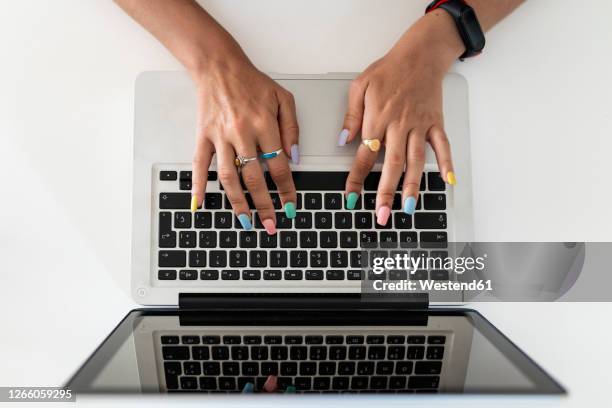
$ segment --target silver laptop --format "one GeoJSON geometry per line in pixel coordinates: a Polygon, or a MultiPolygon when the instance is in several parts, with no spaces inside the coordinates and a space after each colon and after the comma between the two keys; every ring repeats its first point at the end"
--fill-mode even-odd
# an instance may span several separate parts
{"type": "MultiPolygon", "coordinates": [[[[347,210],[343,204],[344,183],[356,146],[336,147],[336,138],[343,118],[351,75],[272,76],[295,96],[300,130],[301,164],[292,166],[298,197],[296,219],[286,219],[278,206],[278,234],[271,239],[257,222],[251,232],[239,228],[213,167],[209,173],[204,209],[190,213],[191,159],[194,146],[196,108],[194,87],[185,73],[149,72],[141,75],[136,82],[133,193],[132,263],[132,294],[137,303],[151,307],[131,311],[68,382],[67,386],[81,393],[149,392],[276,393],[562,393],[563,389],[477,312],[461,308],[442,308],[440,304],[462,304],[465,298],[460,290],[441,300],[426,292],[421,296],[369,301],[363,295],[364,282],[377,279],[396,280],[452,280],[447,270],[391,271],[385,276],[371,276],[364,262],[364,249],[374,242],[377,251],[405,250],[413,254],[444,255],[447,242],[470,242],[472,237],[471,170],[466,81],[453,73],[444,80],[444,124],[452,144],[456,171],[462,183],[452,190],[442,181],[429,151],[416,213],[409,218],[399,210],[399,192],[388,227],[377,226],[374,219],[374,200],[383,157],[370,175],[355,210],[347,210]],[[421,242],[433,240],[439,245],[424,247],[421,242]]],[[[268,184],[274,200],[273,182],[268,184]]]]}

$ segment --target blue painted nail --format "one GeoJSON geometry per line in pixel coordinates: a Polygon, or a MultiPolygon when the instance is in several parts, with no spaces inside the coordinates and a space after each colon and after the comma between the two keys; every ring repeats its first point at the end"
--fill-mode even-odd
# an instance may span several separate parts
{"type": "Polygon", "coordinates": [[[291,152],[291,159],[294,164],[299,164],[299,158],[300,160],[299,153],[299,147],[297,144],[293,144],[291,147],[290,154],[291,152]]]}
{"type": "Polygon", "coordinates": [[[240,214],[239,216],[238,214],[238,219],[241,225],[244,230],[251,230],[252,228],[252,224],[250,219],[248,215],[246,214],[240,214]]]}
{"type": "Polygon", "coordinates": [[[412,214],[415,212],[416,204],[416,200],[414,197],[410,196],[405,199],[403,207],[403,211],[408,214],[412,214]]]}
{"type": "Polygon", "coordinates": [[[247,382],[244,387],[242,391],[242,393],[253,393],[254,391],[254,387],[253,383],[249,382],[247,382]]]}
{"type": "Polygon", "coordinates": [[[347,139],[349,136],[349,131],[348,129],[344,129],[340,132],[338,142],[338,146],[344,146],[346,143],[347,139]]]}

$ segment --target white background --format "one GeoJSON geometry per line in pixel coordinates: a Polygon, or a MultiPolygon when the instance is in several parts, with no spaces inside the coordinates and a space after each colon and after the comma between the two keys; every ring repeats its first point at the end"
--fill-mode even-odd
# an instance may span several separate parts
{"type": "MultiPolygon", "coordinates": [[[[56,385],[63,382],[135,303],[128,297],[130,236],[131,158],[134,78],[143,70],[173,70],[181,68],[165,49],[109,1],[4,1],[0,18],[0,385],[56,385]]],[[[469,79],[476,231],[479,240],[612,240],[611,185],[612,119],[610,97],[612,86],[612,1],[531,0],[489,33],[484,55],[452,68],[469,79]]],[[[357,72],[385,53],[402,32],[422,13],[427,1],[385,0],[288,1],[284,0],[218,0],[201,2],[238,40],[260,69],[285,73],[357,72]]],[[[528,305],[483,305],[480,310],[568,388],[571,395],[560,402],[586,406],[588,400],[599,401],[611,381],[608,367],[611,362],[609,317],[610,305],[580,304],[528,305]]],[[[534,401],[505,399],[505,404],[534,401]]],[[[437,401],[457,405],[451,398],[437,401]]],[[[372,404],[371,399],[350,402],[372,404]]]]}

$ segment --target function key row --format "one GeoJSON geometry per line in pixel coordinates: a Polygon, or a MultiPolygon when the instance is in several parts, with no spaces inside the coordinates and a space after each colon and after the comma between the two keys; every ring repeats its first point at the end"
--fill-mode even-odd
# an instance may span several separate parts
{"type": "MultiPolygon", "coordinates": [[[[296,190],[301,191],[344,191],[348,172],[306,171],[294,171],[292,174],[296,190]]],[[[420,187],[420,191],[445,191],[446,185],[441,177],[439,172],[427,172],[422,174],[420,187]]],[[[381,177],[381,172],[370,172],[364,182],[364,191],[376,191],[381,177]]],[[[170,170],[163,170],[158,174],[161,181],[173,181],[177,180],[177,172],[170,170]]],[[[180,171],[179,181],[186,186],[189,182],[189,190],[191,182],[192,176],[192,171],[180,171]]],[[[268,172],[264,172],[266,183],[269,190],[275,190],[276,186],[268,172]]],[[[216,171],[208,171],[208,180],[217,180],[218,177],[216,171]]],[[[398,184],[397,190],[400,191],[403,184],[403,175],[398,184]]],[[[244,184],[242,189],[246,190],[244,184]]],[[[224,188],[221,184],[219,188],[224,188]]]]}
{"type": "MultiPolygon", "coordinates": [[[[345,342],[349,345],[358,344],[426,344],[426,339],[425,335],[354,335],[329,335],[325,336],[321,335],[267,335],[263,336],[259,335],[246,335],[242,336],[238,335],[205,335],[201,336],[195,335],[165,335],[161,337],[161,343],[165,345],[174,345],[182,343],[187,345],[196,344],[218,344],[240,344],[251,345],[268,344],[272,345],[283,344],[290,345],[313,344],[344,344],[345,342]]],[[[427,344],[445,344],[446,338],[444,335],[430,335],[427,338],[427,344]]]]}

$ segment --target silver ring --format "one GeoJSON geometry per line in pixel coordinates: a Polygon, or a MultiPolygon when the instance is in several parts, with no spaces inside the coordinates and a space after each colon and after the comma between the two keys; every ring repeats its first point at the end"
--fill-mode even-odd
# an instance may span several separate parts
{"type": "Polygon", "coordinates": [[[253,161],[257,160],[257,157],[252,157],[248,158],[240,155],[237,155],[234,160],[234,163],[236,167],[240,169],[247,165],[249,163],[253,161]]]}

